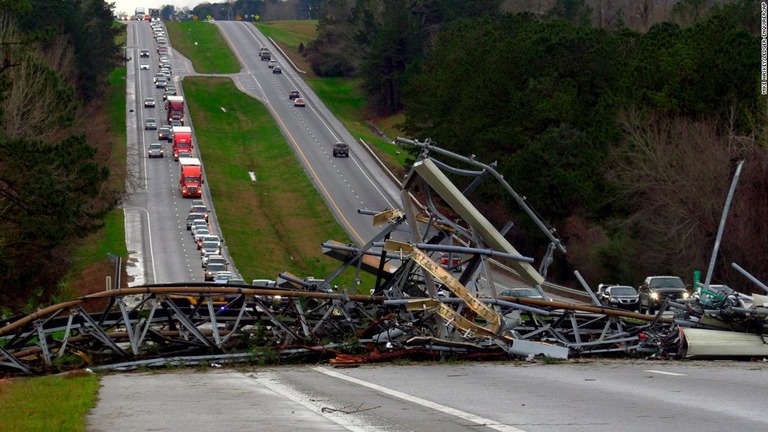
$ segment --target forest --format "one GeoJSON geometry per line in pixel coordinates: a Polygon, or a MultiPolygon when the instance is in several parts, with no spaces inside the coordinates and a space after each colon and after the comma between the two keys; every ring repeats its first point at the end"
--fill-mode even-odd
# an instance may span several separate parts
{"type": "MultiPolygon", "coordinates": [[[[735,262],[762,280],[768,280],[768,229],[764,216],[768,208],[767,162],[765,152],[765,97],[760,95],[760,4],[746,0],[723,2],[684,0],[674,4],[667,19],[647,24],[647,30],[629,29],[620,13],[596,26],[595,11],[583,0],[556,0],[545,13],[504,11],[501,1],[356,1],[351,8],[346,2],[329,0],[318,24],[319,37],[303,51],[318,75],[361,77],[371,106],[378,115],[405,114],[401,129],[407,138],[430,141],[444,148],[488,162],[495,161],[507,180],[558,233],[568,248],[568,255],[556,258],[550,277],[567,280],[576,268],[593,284],[604,282],[639,284],[647,274],[675,274],[690,282],[694,269],[707,270],[726,197],[738,162],[745,161],[723,237],[714,279],[751,291],[745,279],[730,268],[735,262]]],[[[514,222],[513,243],[526,253],[541,256],[546,245],[524,213],[511,202],[499,203],[490,198],[494,190],[478,191],[474,197],[498,223],[514,222]]]]}
{"type": "Polygon", "coordinates": [[[72,265],[74,243],[103,225],[103,216],[118,203],[121,192],[110,186],[110,171],[107,164],[111,144],[103,138],[109,126],[104,117],[104,104],[101,99],[109,74],[123,59],[115,40],[116,31],[110,5],[101,0],[10,0],[0,3],[0,46],[3,51],[3,63],[0,69],[0,313],[18,308],[28,302],[43,301],[53,294],[72,265]]]}

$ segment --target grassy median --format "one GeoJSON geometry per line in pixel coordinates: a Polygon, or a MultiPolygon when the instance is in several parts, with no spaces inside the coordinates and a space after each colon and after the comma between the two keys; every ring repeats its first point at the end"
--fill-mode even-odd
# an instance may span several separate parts
{"type": "Polygon", "coordinates": [[[86,414],[95,404],[99,387],[98,375],[76,373],[63,376],[55,376],[20,379],[0,379],[0,417],[0,432],[31,431],[86,431],[86,414]]]}
{"type": "MultiPolygon", "coordinates": [[[[328,239],[349,242],[349,237],[338,224],[307,176],[269,112],[260,102],[240,92],[228,78],[187,77],[183,84],[205,168],[205,174],[225,241],[238,269],[247,280],[258,278],[274,279],[280,272],[287,271],[299,276],[322,277],[334,270],[340,263],[322,255],[320,244],[328,239]],[[251,180],[251,172],[256,180],[251,180]]],[[[352,287],[353,274],[335,281],[341,287],[352,287]]]]}
{"type": "Polygon", "coordinates": [[[181,53],[191,61],[196,72],[208,74],[228,74],[240,72],[240,65],[236,57],[232,52],[217,26],[212,23],[197,21],[191,21],[175,22],[165,21],[165,25],[173,47],[181,53]]]}

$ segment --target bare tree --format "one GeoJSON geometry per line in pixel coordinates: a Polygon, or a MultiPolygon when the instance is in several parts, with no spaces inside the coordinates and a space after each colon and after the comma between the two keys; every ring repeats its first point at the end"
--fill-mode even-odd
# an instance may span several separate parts
{"type": "Polygon", "coordinates": [[[709,240],[716,232],[721,200],[716,200],[727,191],[730,166],[728,143],[716,134],[714,124],[696,124],[688,120],[655,117],[645,120],[635,113],[626,113],[621,120],[627,137],[626,144],[613,155],[614,161],[611,174],[637,205],[636,211],[627,222],[639,232],[640,255],[638,262],[649,271],[687,271],[706,262],[709,240]]]}
{"type": "MultiPolygon", "coordinates": [[[[44,140],[73,117],[75,105],[75,94],[71,86],[57,75],[56,70],[69,74],[72,78],[74,73],[73,58],[71,50],[64,41],[59,39],[51,45],[47,53],[30,45],[19,46],[12,54],[19,66],[5,70],[10,84],[6,91],[2,100],[3,122],[2,127],[7,138],[39,138],[44,140]],[[55,68],[49,67],[48,62],[55,68]]],[[[23,36],[9,17],[5,16],[0,19],[0,44],[23,40],[23,36]]]]}

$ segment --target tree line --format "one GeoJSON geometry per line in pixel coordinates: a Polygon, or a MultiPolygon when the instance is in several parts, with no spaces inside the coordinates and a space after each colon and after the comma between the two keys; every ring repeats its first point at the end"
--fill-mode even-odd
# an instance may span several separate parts
{"type": "MultiPolygon", "coordinates": [[[[546,14],[502,12],[499,1],[406,0],[359,0],[351,7],[343,0],[327,0],[318,25],[319,37],[304,50],[316,73],[326,76],[360,76],[372,107],[382,114],[405,113],[402,129],[409,138],[431,139],[439,146],[486,161],[497,161],[506,179],[556,228],[569,247],[569,255],[556,260],[551,275],[566,279],[576,267],[592,282],[638,283],[648,274],[678,274],[689,280],[693,269],[706,269],[734,168],[738,160],[746,160],[720,252],[715,279],[748,286],[730,267],[735,261],[763,280],[768,280],[768,264],[762,258],[768,251],[768,230],[763,216],[768,209],[764,124],[766,104],[760,93],[759,3],[739,0],[707,7],[699,0],[684,0],[675,5],[671,21],[658,22],[642,33],[627,28],[620,17],[598,28],[584,0],[557,0],[546,14]]],[[[491,201],[493,190],[478,190],[474,196],[485,211],[505,223],[510,216],[516,227],[510,234],[523,251],[540,255],[541,237],[514,204],[491,201]]]]}
{"type": "Polygon", "coordinates": [[[104,142],[105,126],[95,120],[105,115],[105,104],[101,99],[109,74],[122,59],[116,43],[111,6],[102,0],[11,0],[0,3],[0,46],[3,62],[0,72],[0,309],[16,310],[30,299],[44,301],[56,292],[58,284],[72,266],[73,242],[99,228],[104,215],[116,204],[120,192],[108,188],[109,171],[104,161],[111,145],[104,142]]]}

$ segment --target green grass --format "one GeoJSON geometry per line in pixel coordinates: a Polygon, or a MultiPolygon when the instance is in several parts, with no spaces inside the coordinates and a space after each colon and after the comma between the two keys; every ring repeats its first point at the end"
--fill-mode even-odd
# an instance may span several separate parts
{"type": "Polygon", "coordinates": [[[171,22],[167,21],[165,23],[168,33],[174,47],[191,61],[196,72],[201,73],[227,74],[239,72],[241,68],[237,59],[231,51],[226,41],[216,26],[210,23],[195,21],[171,22]]]}
{"type": "Polygon", "coordinates": [[[286,20],[284,21],[276,21],[265,23],[255,23],[255,25],[264,35],[282,43],[286,47],[298,52],[298,48],[301,43],[305,46],[317,37],[317,20],[286,20]]]}
{"type": "MultiPolygon", "coordinates": [[[[269,112],[262,104],[238,91],[230,79],[216,78],[187,77],[184,82],[185,95],[193,121],[209,187],[220,226],[230,253],[239,270],[246,280],[261,278],[274,279],[280,272],[287,271],[299,276],[324,277],[338,266],[339,262],[321,255],[320,244],[329,239],[349,243],[349,237],[336,221],[304,171],[269,112]],[[251,182],[248,171],[256,173],[258,181],[251,182]]],[[[353,275],[349,272],[335,282],[342,288],[352,288],[353,275]]]]}
{"type": "Polygon", "coordinates": [[[111,253],[127,259],[128,253],[125,243],[124,214],[122,209],[118,208],[113,210],[106,216],[104,221],[105,225],[100,231],[89,238],[89,240],[78,249],[76,256],[77,267],[81,268],[98,261],[102,261],[107,259],[107,253],[111,253]]]}
{"type": "Polygon", "coordinates": [[[0,422],[0,432],[31,431],[86,431],[86,414],[96,404],[99,381],[97,375],[74,375],[7,380],[0,380],[0,413],[4,413],[0,422]]]}
{"type": "Polygon", "coordinates": [[[113,144],[109,162],[111,174],[110,184],[114,189],[123,190],[125,183],[125,175],[127,151],[126,111],[126,67],[121,67],[113,70],[109,76],[109,87],[106,93],[106,98],[108,102],[110,128],[109,133],[109,138],[113,144]]]}

